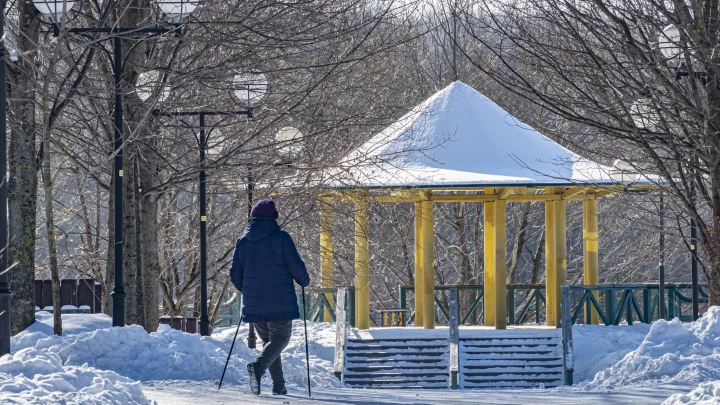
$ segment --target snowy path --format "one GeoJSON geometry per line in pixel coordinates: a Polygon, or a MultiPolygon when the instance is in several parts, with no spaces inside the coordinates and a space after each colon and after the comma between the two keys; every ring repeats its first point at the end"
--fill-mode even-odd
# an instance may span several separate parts
{"type": "Polygon", "coordinates": [[[673,394],[686,393],[695,387],[690,385],[657,385],[641,388],[631,388],[622,391],[592,392],[552,389],[542,390],[472,391],[425,390],[383,390],[326,388],[314,390],[312,399],[307,399],[307,391],[290,390],[289,395],[285,397],[274,396],[264,393],[259,397],[250,394],[247,388],[234,385],[224,386],[220,392],[214,386],[207,383],[191,382],[175,382],[167,386],[164,382],[148,382],[143,384],[143,391],[148,399],[156,401],[158,405],[188,405],[201,404],[205,405],[228,404],[286,404],[299,405],[340,404],[361,405],[384,404],[410,404],[414,405],[435,404],[478,404],[481,397],[483,404],[496,405],[515,404],[592,405],[599,404],[619,405],[632,404],[660,404],[673,394]]]}

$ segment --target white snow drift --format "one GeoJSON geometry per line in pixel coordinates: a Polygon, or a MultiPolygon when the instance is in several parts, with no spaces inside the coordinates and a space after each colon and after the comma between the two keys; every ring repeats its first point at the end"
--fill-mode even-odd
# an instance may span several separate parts
{"type": "Polygon", "coordinates": [[[58,355],[34,348],[25,348],[14,354],[0,357],[0,404],[50,404],[54,403],[75,404],[145,404],[149,403],[143,394],[141,384],[111,371],[98,370],[85,364],[78,366],[65,366],[58,355]]]}
{"type": "MultiPolygon", "coordinates": [[[[198,334],[187,334],[162,325],[157,332],[147,333],[141,326],[109,327],[109,317],[102,315],[64,314],[65,336],[48,335],[51,331],[52,315],[38,313],[38,321],[28,330],[12,338],[13,357],[3,357],[3,362],[12,362],[13,367],[0,368],[0,372],[9,376],[3,379],[15,381],[17,386],[31,387],[49,379],[58,384],[55,388],[47,389],[48,393],[70,392],[91,393],[102,383],[108,386],[108,395],[124,396],[125,400],[98,397],[99,403],[145,403],[138,383],[132,381],[177,380],[216,381],[220,378],[235,331],[235,327],[216,329],[212,337],[202,337],[198,334]],[[44,368],[32,366],[31,357],[37,357],[44,368]],[[21,366],[16,356],[22,356],[26,363],[21,366]],[[90,331],[95,324],[100,329],[90,331]]],[[[335,333],[334,324],[309,322],[307,327],[310,336],[311,376],[314,387],[333,387],[341,385],[332,372],[335,333]]],[[[291,341],[283,356],[286,383],[291,388],[303,389],[307,386],[303,324],[296,320],[291,341]]],[[[254,360],[258,352],[248,348],[245,342],[247,327],[242,325],[223,384],[247,384],[246,363],[254,360]]],[[[271,381],[266,377],[263,383],[269,391],[271,381]]],[[[93,398],[88,397],[78,403],[92,403],[93,398]]]]}
{"type": "Polygon", "coordinates": [[[583,386],[587,389],[620,387],[641,382],[684,383],[698,383],[720,379],[720,307],[711,307],[705,315],[697,321],[689,324],[682,324],[679,320],[655,322],[640,346],[614,365],[597,373],[592,381],[583,386]]]}

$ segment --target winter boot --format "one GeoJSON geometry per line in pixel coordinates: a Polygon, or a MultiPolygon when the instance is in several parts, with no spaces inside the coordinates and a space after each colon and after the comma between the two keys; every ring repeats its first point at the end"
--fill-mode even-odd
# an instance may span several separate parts
{"type": "Polygon", "coordinates": [[[255,367],[253,363],[248,363],[247,367],[249,378],[249,385],[252,393],[256,395],[260,395],[261,391],[261,374],[257,373],[255,367]]]}
{"type": "Polygon", "coordinates": [[[273,384],[272,394],[275,395],[287,395],[287,390],[284,384],[280,384],[280,385],[273,384]]]}

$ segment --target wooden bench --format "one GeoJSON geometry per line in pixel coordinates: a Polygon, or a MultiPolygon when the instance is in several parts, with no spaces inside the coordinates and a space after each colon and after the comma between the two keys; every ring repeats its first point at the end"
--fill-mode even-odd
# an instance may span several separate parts
{"type": "MultiPolygon", "coordinates": [[[[93,279],[62,279],[60,283],[60,301],[61,307],[65,307],[61,313],[97,313],[101,312],[101,286],[93,279]]],[[[35,306],[41,310],[53,312],[53,305],[52,284],[52,280],[35,280],[35,306]]]]}
{"type": "Polygon", "coordinates": [[[169,326],[174,329],[183,331],[187,333],[198,333],[197,328],[197,317],[186,317],[176,316],[174,319],[167,315],[165,315],[160,318],[160,324],[165,324],[169,326]]]}

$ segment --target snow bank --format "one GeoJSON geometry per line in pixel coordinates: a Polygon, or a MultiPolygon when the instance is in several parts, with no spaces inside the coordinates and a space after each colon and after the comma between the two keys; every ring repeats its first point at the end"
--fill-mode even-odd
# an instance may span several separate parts
{"type": "Polygon", "coordinates": [[[11,355],[0,357],[0,403],[35,404],[61,403],[70,404],[148,404],[139,383],[110,371],[97,370],[85,364],[80,366],[64,366],[60,356],[35,348],[25,348],[11,355]]]}
{"type": "Polygon", "coordinates": [[[679,320],[655,322],[646,337],[637,349],[629,353],[615,365],[597,373],[592,381],[581,386],[586,389],[623,387],[629,384],[651,381],[666,383],[697,383],[720,379],[720,307],[711,307],[703,317],[695,322],[683,325],[679,320]]]}
{"type": "MultiPolygon", "coordinates": [[[[148,333],[140,326],[106,327],[88,332],[89,325],[77,325],[73,328],[65,329],[66,335],[61,337],[40,332],[44,319],[39,318],[40,322],[12,339],[13,350],[31,349],[57,357],[63,366],[79,367],[85,365],[91,368],[111,371],[138,381],[174,380],[216,381],[220,379],[236,327],[216,329],[211,337],[202,337],[198,334],[190,334],[175,330],[166,325],[161,325],[158,332],[148,333]]],[[[331,371],[334,352],[335,324],[308,322],[308,328],[312,384],[316,387],[333,387],[341,385],[331,371]]],[[[303,324],[296,320],[293,324],[293,335],[289,345],[283,354],[283,366],[287,386],[302,388],[307,386],[303,324]]],[[[247,328],[244,324],[240,330],[226,374],[224,383],[247,384],[247,373],[245,364],[254,360],[259,351],[249,349],[246,344],[247,328]]],[[[87,323],[105,322],[102,319],[84,318],[87,323]]],[[[269,376],[264,379],[264,384],[271,387],[269,376]]],[[[72,315],[76,317],[87,317],[87,315],[72,315]]],[[[63,315],[64,324],[68,315],[63,315]]],[[[262,345],[258,338],[258,346],[262,345]]]]}
{"type": "Polygon", "coordinates": [[[650,330],[650,324],[637,323],[631,326],[627,325],[614,326],[596,325],[573,325],[574,371],[574,379],[575,383],[585,382],[593,379],[598,372],[613,366],[621,360],[630,352],[638,348],[650,330]]]}
{"type": "Polygon", "coordinates": [[[715,405],[720,404],[720,381],[714,381],[700,384],[699,387],[686,394],[676,394],[669,397],[662,405],[679,405],[683,404],[706,405],[715,405]]]}

